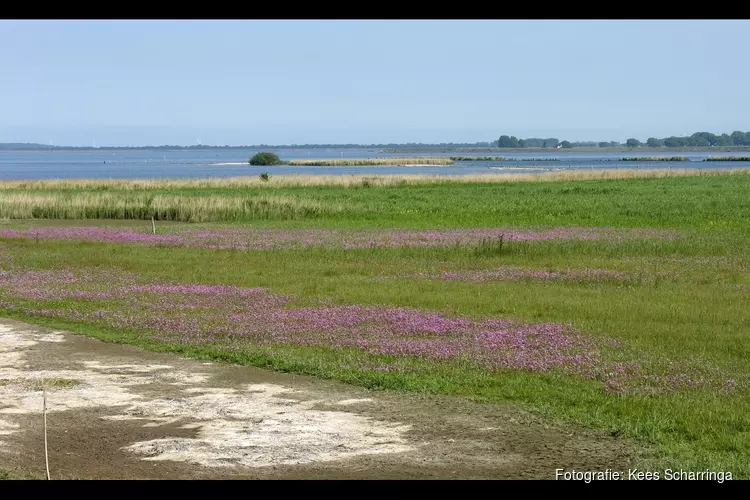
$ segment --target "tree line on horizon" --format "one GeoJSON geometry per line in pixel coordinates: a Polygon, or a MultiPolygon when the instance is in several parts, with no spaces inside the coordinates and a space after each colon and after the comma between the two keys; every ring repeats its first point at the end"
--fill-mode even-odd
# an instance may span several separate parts
{"type": "Polygon", "coordinates": [[[559,148],[568,149],[578,147],[620,147],[624,146],[632,148],[645,146],[654,148],[663,147],[705,147],[750,146],[750,132],[735,131],[730,134],[715,134],[708,132],[697,132],[689,136],[673,136],[662,138],[649,137],[644,143],[634,138],[628,138],[624,144],[614,141],[595,142],[591,141],[580,142],[560,141],[556,138],[535,138],[519,139],[515,136],[501,135],[496,143],[498,148],[559,148]]]}
{"type": "Polygon", "coordinates": [[[735,131],[730,134],[723,133],[718,135],[708,132],[697,132],[689,136],[671,136],[666,138],[660,139],[652,137],[647,139],[644,144],[632,137],[625,142],[628,147],[638,147],[642,146],[655,147],[711,147],[734,146],[750,146],[750,132],[735,131]]]}
{"type": "Polygon", "coordinates": [[[730,134],[715,134],[708,132],[697,132],[689,136],[672,136],[664,138],[650,137],[644,142],[631,137],[623,143],[616,141],[561,141],[556,138],[530,138],[520,139],[514,136],[502,135],[495,141],[483,141],[472,143],[420,143],[344,144],[308,144],[233,146],[225,145],[221,146],[199,145],[182,146],[176,145],[146,146],[106,146],[97,148],[90,146],[56,146],[34,143],[0,143],[0,150],[95,150],[99,149],[120,150],[173,150],[228,149],[344,149],[365,149],[392,150],[396,149],[471,148],[558,148],[567,149],[584,147],[588,148],[639,147],[645,146],[654,148],[663,147],[673,148],[684,147],[717,147],[750,146],[750,132],[735,131],[730,134]]]}

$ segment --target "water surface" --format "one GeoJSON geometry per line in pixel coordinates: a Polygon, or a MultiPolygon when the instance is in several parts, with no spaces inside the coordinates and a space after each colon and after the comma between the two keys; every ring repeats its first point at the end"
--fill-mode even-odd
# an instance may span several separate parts
{"type": "Polygon", "coordinates": [[[703,162],[707,156],[745,156],[747,153],[716,153],[712,152],[662,153],[563,152],[552,150],[517,153],[468,154],[439,152],[427,154],[401,153],[384,153],[377,150],[329,149],[295,149],[273,150],[282,160],[307,159],[341,159],[390,158],[424,156],[504,156],[506,161],[498,162],[473,161],[458,162],[453,166],[414,167],[384,166],[317,167],[311,166],[250,166],[248,159],[261,150],[254,149],[174,150],[170,151],[150,150],[102,150],[88,151],[0,151],[0,179],[10,180],[73,179],[79,178],[108,179],[204,178],[215,177],[256,176],[266,171],[272,176],[293,174],[316,175],[358,175],[413,174],[440,175],[494,174],[547,172],[551,169],[615,169],[692,168],[708,170],[750,168],[750,162],[703,162]],[[671,162],[621,162],[620,158],[631,156],[677,156],[686,156],[691,161],[671,162]],[[541,158],[559,158],[559,161],[533,161],[541,158]]]}

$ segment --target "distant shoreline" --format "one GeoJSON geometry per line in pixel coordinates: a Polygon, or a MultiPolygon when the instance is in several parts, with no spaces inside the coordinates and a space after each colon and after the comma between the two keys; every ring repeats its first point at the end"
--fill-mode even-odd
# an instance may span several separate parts
{"type": "Polygon", "coordinates": [[[696,147],[676,147],[672,148],[664,147],[639,147],[635,148],[621,147],[590,147],[568,148],[419,148],[387,149],[382,152],[389,154],[400,153],[489,153],[499,154],[508,153],[560,154],[561,155],[575,153],[633,153],[640,152],[657,153],[686,152],[700,153],[723,152],[750,152],[750,146],[727,146],[725,147],[710,147],[706,148],[696,147]]]}
{"type": "Polygon", "coordinates": [[[149,148],[109,148],[105,147],[99,148],[41,148],[6,149],[0,148],[0,153],[84,153],[107,152],[117,153],[136,152],[181,152],[212,151],[258,151],[262,150],[275,151],[323,150],[328,149],[340,151],[368,151],[378,154],[421,153],[471,153],[480,154],[524,153],[566,155],[578,153],[662,153],[682,152],[703,153],[722,152],[750,152],[750,146],[696,147],[639,147],[635,148],[621,147],[600,147],[558,148],[471,148],[464,147],[450,148],[437,147],[431,148],[397,148],[378,150],[353,147],[328,148],[282,147],[255,148],[251,147],[231,147],[183,148],[166,149],[157,147],[149,148]]]}

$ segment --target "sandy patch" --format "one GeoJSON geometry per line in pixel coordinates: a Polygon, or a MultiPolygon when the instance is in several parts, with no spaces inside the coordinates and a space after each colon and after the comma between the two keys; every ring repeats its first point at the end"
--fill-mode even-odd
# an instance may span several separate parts
{"type": "Polygon", "coordinates": [[[12,433],[17,431],[20,426],[16,424],[0,420],[0,436],[4,435],[8,435],[12,433]]]}
{"type": "Polygon", "coordinates": [[[167,460],[191,462],[210,467],[238,465],[249,466],[287,465],[336,460],[364,454],[399,453],[413,449],[401,436],[410,430],[409,426],[391,425],[366,418],[354,413],[316,410],[312,408],[322,400],[300,401],[283,397],[297,392],[274,384],[251,384],[238,391],[214,390],[181,400],[157,400],[144,404],[136,404],[127,411],[139,415],[157,416],[166,423],[191,418],[199,421],[182,426],[199,431],[197,438],[164,438],[133,444],[125,449],[147,456],[146,460],[167,460]]]}
{"type": "Polygon", "coordinates": [[[362,398],[356,399],[349,399],[341,400],[337,402],[338,405],[347,406],[362,403],[370,402],[374,401],[370,398],[362,398]]]}
{"type": "Polygon", "coordinates": [[[246,384],[233,387],[205,386],[212,381],[210,373],[183,370],[168,364],[117,363],[79,357],[69,363],[70,368],[59,370],[29,369],[29,350],[44,348],[44,343],[63,343],[67,338],[59,332],[45,333],[0,324],[0,379],[7,381],[0,388],[0,437],[24,431],[16,420],[42,414],[43,398],[41,383],[45,380],[76,381],[76,385],[47,387],[48,420],[53,426],[56,412],[81,409],[106,408],[109,414],[101,418],[114,421],[143,421],[143,427],[157,427],[168,424],[194,430],[195,437],[164,437],[129,444],[122,449],[146,460],[187,462],[208,467],[234,466],[257,467],[341,460],[360,455],[402,453],[413,449],[404,437],[411,427],[379,421],[352,412],[323,410],[312,408],[322,403],[347,405],[370,401],[366,399],[309,398],[309,394],[277,384],[246,384]]]}

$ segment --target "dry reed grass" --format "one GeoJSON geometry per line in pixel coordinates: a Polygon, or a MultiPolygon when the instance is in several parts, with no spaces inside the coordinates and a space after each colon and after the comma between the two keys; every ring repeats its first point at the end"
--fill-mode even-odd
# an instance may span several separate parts
{"type": "MultiPolygon", "coordinates": [[[[440,183],[483,183],[508,182],[572,181],[705,176],[746,175],[750,173],[750,169],[714,170],[684,169],[667,169],[652,169],[570,170],[528,174],[514,174],[496,173],[461,175],[296,175],[273,176],[269,181],[263,181],[256,176],[199,179],[169,179],[135,180],[123,179],[101,180],[92,179],[0,181],[0,191],[28,190],[33,191],[139,191],[181,189],[206,189],[261,188],[272,190],[276,188],[324,186],[345,187],[380,187],[440,183]]],[[[0,199],[0,203],[7,201],[8,194],[4,194],[0,199]]],[[[121,199],[122,195],[118,194],[115,199],[121,199]]]]}
{"type": "Polygon", "coordinates": [[[316,214],[343,211],[343,206],[329,203],[323,204],[313,200],[288,197],[263,195],[243,197],[228,195],[204,196],[192,196],[161,194],[150,194],[146,192],[109,193],[108,192],[69,192],[5,193],[0,198],[0,218],[17,219],[149,219],[189,222],[230,221],[276,217],[287,219],[305,218],[316,214]]]}
{"type": "Polygon", "coordinates": [[[411,158],[386,158],[364,159],[324,159],[302,160],[291,160],[288,165],[295,166],[406,166],[429,165],[441,166],[442,165],[451,165],[455,162],[450,158],[444,157],[415,157],[411,158]]]}

